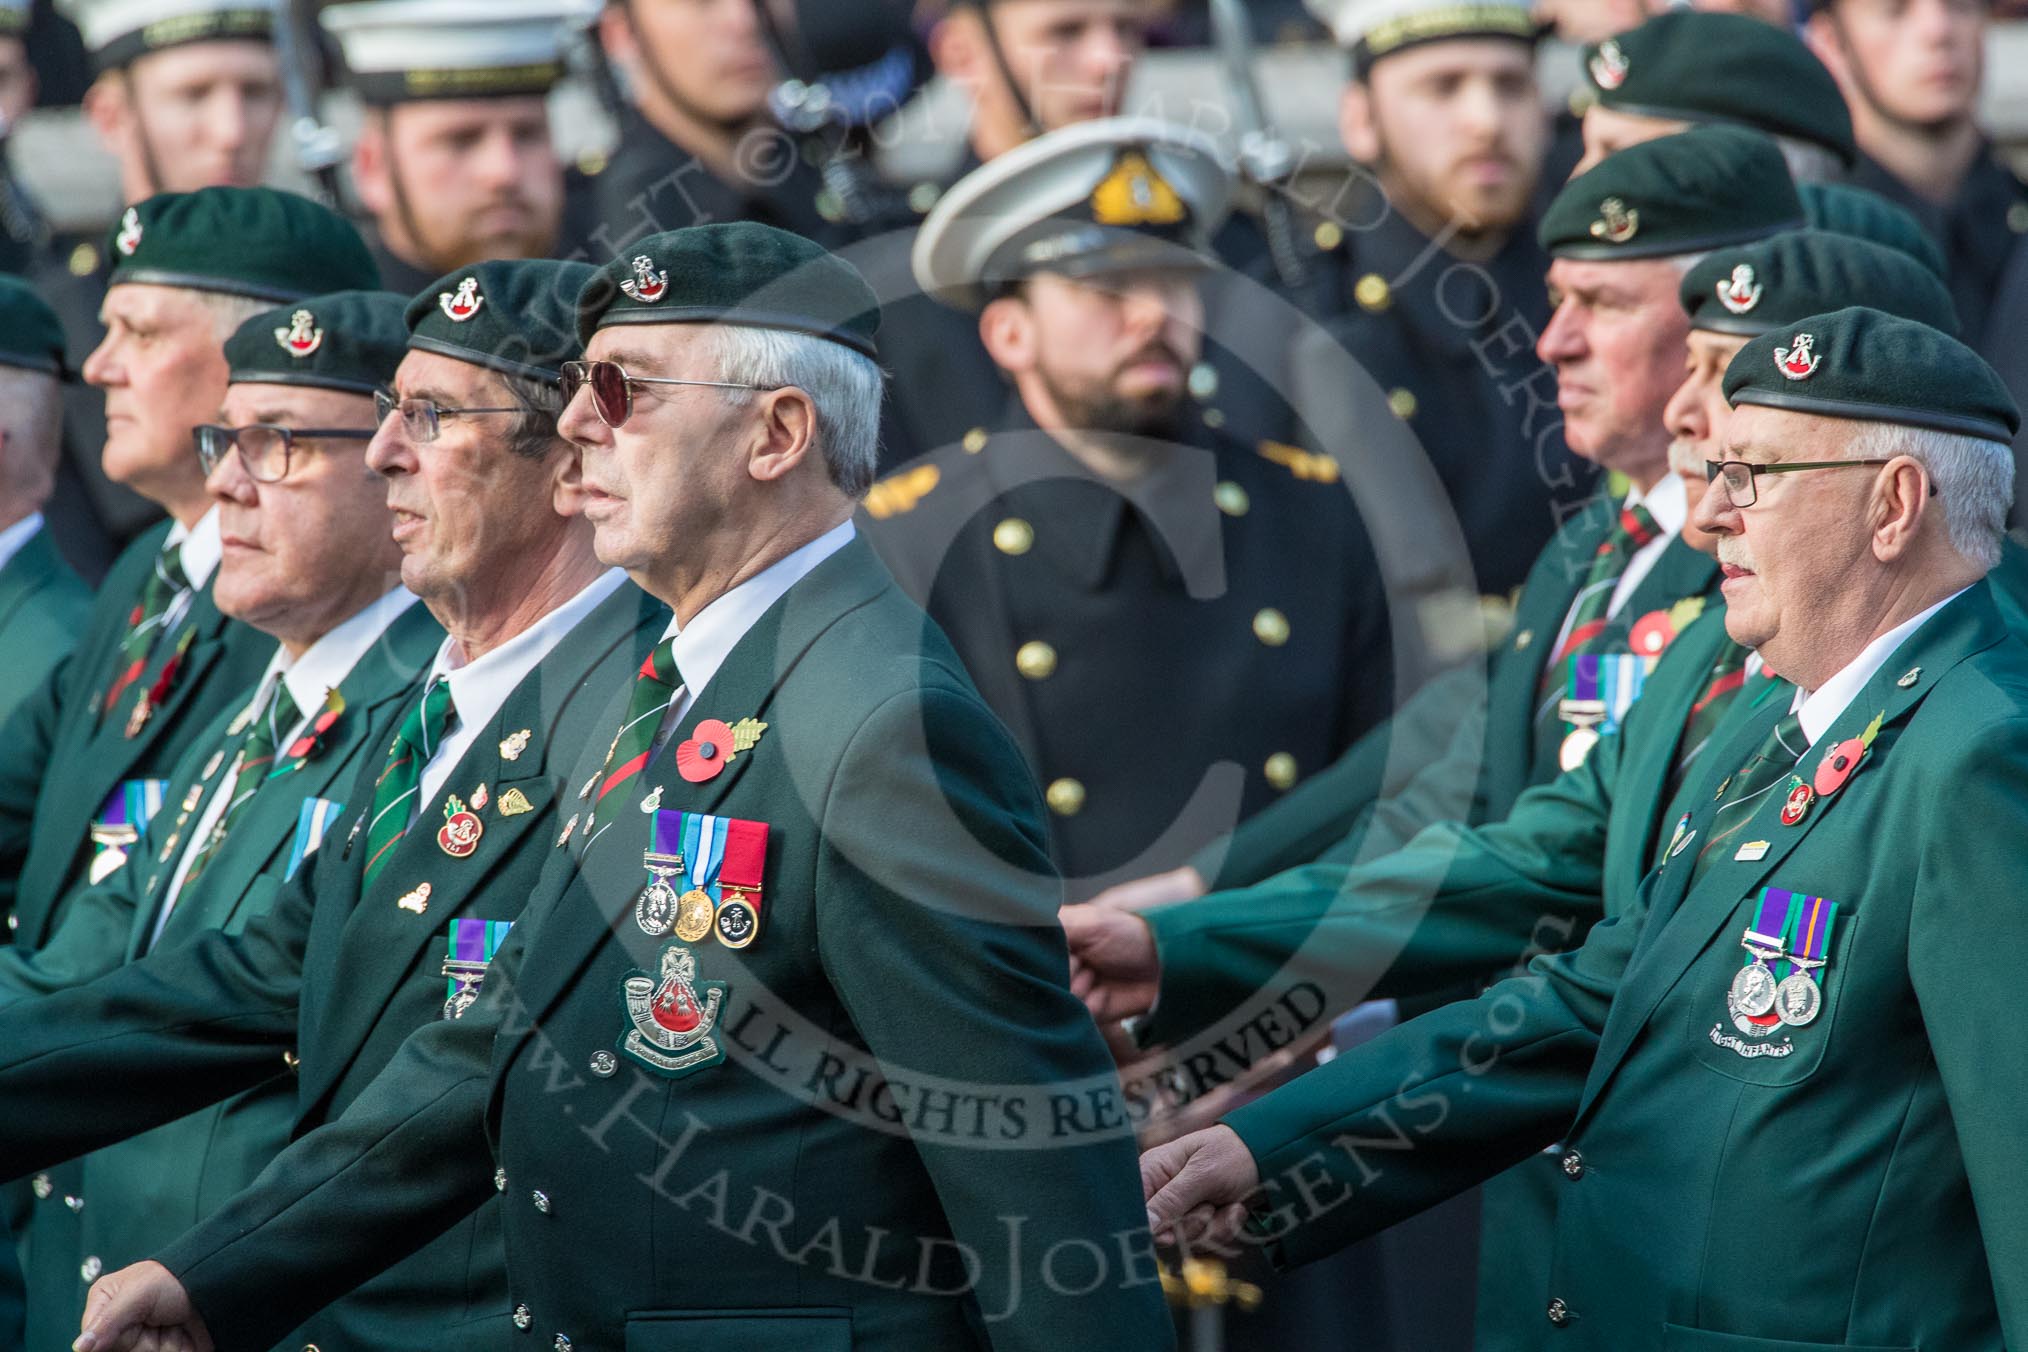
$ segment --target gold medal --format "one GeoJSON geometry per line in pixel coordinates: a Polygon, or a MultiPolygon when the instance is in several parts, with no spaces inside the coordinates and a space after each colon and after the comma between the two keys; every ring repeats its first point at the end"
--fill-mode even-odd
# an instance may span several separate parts
{"type": "Polygon", "coordinates": [[[697,943],[712,933],[714,912],[713,904],[708,894],[700,889],[691,889],[678,899],[675,929],[677,937],[687,943],[697,943]]]}

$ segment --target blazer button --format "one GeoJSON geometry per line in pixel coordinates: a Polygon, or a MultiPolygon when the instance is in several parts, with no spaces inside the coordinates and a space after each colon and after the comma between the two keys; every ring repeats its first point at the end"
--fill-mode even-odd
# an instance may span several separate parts
{"type": "Polygon", "coordinates": [[[1561,1166],[1563,1171],[1568,1178],[1574,1181],[1581,1178],[1587,1169],[1580,1152],[1574,1149],[1567,1152],[1561,1159],[1561,1166]]]}
{"type": "Polygon", "coordinates": [[[33,1176],[31,1185],[34,1196],[40,1200],[47,1200],[52,1196],[54,1190],[52,1181],[46,1173],[38,1173],[33,1176]]]}
{"type": "Polygon", "coordinates": [[[1547,1318],[1553,1325],[1561,1327],[1567,1324],[1570,1318],[1570,1312],[1565,1302],[1560,1298],[1555,1298],[1550,1301],[1547,1308],[1547,1318]]]}
{"type": "Polygon", "coordinates": [[[547,1215],[551,1212],[551,1203],[546,1193],[539,1189],[533,1191],[531,1195],[534,1207],[539,1213],[547,1215]]]}
{"type": "Polygon", "coordinates": [[[102,1260],[96,1256],[87,1256],[80,1268],[81,1278],[88,1283],[96,1281],[103,1271],[102,1260]]]}
{"type": "Polygon", "coordinates": [[[532,1312],[525,1303],[518,1303],[514,1306],[511,1316],[512,1322],[517,1330],[525,1331],[532,1326],[532,1312]]]}

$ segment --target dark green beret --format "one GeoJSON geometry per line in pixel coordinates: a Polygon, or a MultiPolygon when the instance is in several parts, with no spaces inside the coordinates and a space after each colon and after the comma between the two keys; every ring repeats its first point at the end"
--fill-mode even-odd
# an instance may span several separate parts
{"type": "Polygon", "coordinates": [[[597,329],[615,324],[718,323],[787,330],[827,338],[873,357],[880,315],[878,299],[856,268],[800,235],[748,221],[690,227],[651,236],[600,269],[579,298],[577,328],[585,343],[597,329]]]}
{"type": "Polygon", "coordinates": [[[406,349],[405,296],[383,291],[345,291],[314,297],[253,316],[223,344],[231,381],[301,385],[355,393],[369,393],[391,381],[406,349]]]}
{"type": "Polygon", "coordinates": [[[0,365],[59,375],[64,374],[66,345],[64,333],[56,313],[32,286],[12,275],[0,273],[0,365]]]}
{"type": "Polygon", "coordinates": [[[1749,341],[1731,360],[1722,385],[1732,405],[1753,404],[1826,416],[1907,425],[2011,443],[2021,415],[1997,373],[1969,347],[1933,327],[1867,307],[1853,306],[1805,318],[1749,341]]]}
{"type": "Polygon", "coordinates": [[[1670,9],[1633,29],[1584,48],[1584,72],[1598,104],[1617,111],[1673,120],[1727,123],[1823,146],[1851,165],[1857,157],[1850,115],[1835,79],[1795,33],[1742,14],[1685,9],[1670,9]]]}
{"type": "Polygon", "coordinates": [[[107,284],[150,283],[240,296],[277,303],[340,290],[371,289],[379,285],[378,267],[355,228],[340,215],[300,195],[265,187],[212,186],[186,193],[160,193],[128,209],[110,234],[107,255],[114,263],[107,284]]]}
{"type": "Polygon", "coordinates": [[[1784,159],[1772,140],[1763,135],[1731,127],[1706,126],[1640,143],[1617,152],[1568,182],[1550,203],[1537,230],[1543,249],[1558,258],[1609,261],[1678,256],[1758,239],[1803,224],[1803,212],[1784,159]]]}
{"type": "Polygon", "coordinates": [[[561,363],[582,357],[582,344],[577,335],[577,301],[582,290],[598,273],[586,263],[538,259],[485,261],[444,275],[407,302],[408,348],[439,354],[508,374],[550,381],[559,380],[561,363]]]}
{"type": "Polygon", "coordinates": [[[1796,184],[1808,224],[1816,229],[1859,238],[1893,248],[1915,259],[1940,279],[1946,276],[1946,263],[1939,245],[1910,212],[1873,191],[1849,185],[1807,182],[1796,184]]]}
{"type": "Polygon", "coordinates": [[[1843,306],[1860,295],[1874,308],[1956,335],[1960,328],[1951,295],[1939,279],[1907,254],[1863,239],[1816,230],[1789,231],[1762,241],[1714,250],[1685,274],[1678,294],[1693,328],[1752,337],[1843,306]]]}

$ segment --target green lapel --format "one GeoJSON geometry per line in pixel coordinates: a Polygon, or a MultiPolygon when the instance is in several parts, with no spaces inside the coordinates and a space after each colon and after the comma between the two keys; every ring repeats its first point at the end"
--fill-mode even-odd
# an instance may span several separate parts
{"type": "MultiPolygon", "coordinates": [[[[1720,930],[1782,861],[1847,799],[1846,790],[1815,801],[1799,824],[1785,827],[1779,819],[1786,795],[1779,790],[1770,793],[1738,838],[1769,843],[1766,855],[1748,862],[1723,853],[1691,886],[1694,837],[1682,855],[1668,861],[1650,878],[1650,931],[1630,964],[1607,1022],[1579,1115],[1593,1103],[1658,1004],[1720,930]]],[[[1905,721],[1938,681],[1960,662],[2001,642],[2008,635],[1988,589],[1980,584],[1950,603],[1896,650],[1803,759],[1797,771],[1808,780],[1831,749],[1860,734],[1879,715],[1882,724],[1860,775],[1883,773],[1880,763],[1891,755],[1905,721]]],[[[1716,812],[1716,788],[1752,753],[1743,730],[1722,747],[1713,747],[1692,791],[1698,801],[1689,829],[1703,835],[1716,812]]]]}
{"type": "Polygon", "coordinates": [[[0,632],[5,632],[6,624],[28,600],[46,587],[56,586],[74,588],[80,595],[89,596],[56,551],[48,530],[44,527],[36,531],[0,570],[0,632]]]}
{"type": "MultiPolygon", "coordinates": [[[[441,643],[444,632],[424,605],[415,603],[399,616],[345,675],[338,686],[347,706],[313,758],[290,760],[284,747],[273,772],[261,785],[236,822],[228,843],[195,886],[179,899],[163,937],[230,925],[250,896],[250,883],[265,870],[282,871],[294,844],[303,802],[351,783],[366,758],[385,744],[417,681],[428,668],[441,643]]],[[[143,888],[147,901],[130,942],[129,960],[148,942],[177,854],[167,859],[136,860],[154,872],[143,888]]],[[[216,736],[195,741],[185,767],[200,753],[209,760],[225,739],[216,736]]],[[[164,811],[179,804],[189,785],[172,784],[164,811]]],[[[223,761],[201,780],[208,788],[229,766],[223,761]]]]}

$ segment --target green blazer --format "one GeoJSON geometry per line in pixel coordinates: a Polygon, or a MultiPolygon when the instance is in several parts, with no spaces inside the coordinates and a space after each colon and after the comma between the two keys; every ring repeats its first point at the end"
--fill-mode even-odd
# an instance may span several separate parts
{"type": "Polygon", "coordinates": [[[209,584],[198,590],[176,628],[159,642],[147,669],[101,717],[102,694],[111,680],[129,618],[169,528],[164,525],[146,532],[121,554],[96,596],[89,621],[71,656],[19,706],[0,730],[0,909],[7,909],[14,941],[32,948],[46,941],[56,928],[59,900],[83,875],[90,854],[89,827],[114,789],[130,779],[165,779],[201,730],[221,712],[242,703],[273,653],[273,639],[248,626],[229,621],[216,609],[209,584]],[[192,639],[161,704],[132,739],[125,735],[129,714],[144,692],[156,686],[186,632],[192,639]]]}
{"type": "Polygon", "coordinates": [[[1780,821],[1785,795],[1773,792],[1735,840],[1767,844],[1741,858],[1729,845],[1693,886],[1694,841],[1709,829],[1722,782],[1764,736],[1764,718],[1743,718],[1692,774],[1689,846],[1648,877],[1632,910],[1601,923],[1578,951],[1536,961],[1527,974],[1405,1025],[1228,1116],[1268,1181],[1256,1222],[1280,1262],[1299,1263],[1382,1227],[1560,1139],[1564,1180],[1540,1321],[1521,1345],[1617,1352],[1805,1352],[1816,1347],[1987,1352],[2028,1344],[2028,1194],[2020,1185],[2018,1127],[2028,1048],[2004,994],[2028,957],[2028,923],[2001,900],[2020,873],[2028,826],[2028,652],[2011,638],[1983,584],[1945,607],[1894,653],[1801,763],[1803,775],[1879,718],[1879,732],[1858,772],[1791,826],[1780,821]],[[1815,1020],[1758,1041],[1738,1036],[1726,1003],[1759,890],[1770,885],[1838,902],[1815,1020]]]}
{"type": "MultiPolygon", "coordinates": [[[[1619,501],[1603,494],[1572,515],[1538,557],[1517,602],[1512,635],[1484,669],[1473,663],[1436,677],[1408,698],[1389,721],[1365,735],[1336,762],[1199,854],[1193,864],[1213,888],[1239,887],[1313,860],[1333,846],[1374,834],[1375,851],[1398,846],[1431,820],[1497,821],[1525,788],[1551,780],[1558,773],[1557,747],[1534,747],[1534,717],[1542,674],[1592,559],[1617,517],[1619,501]],[[1374,808],[1419,778],[1436,805],[1434,814],[1413,821],[1374,808]]],[[[1716,563],[1678,538],[1673,538],[1617,611],[1613,627],[1621,634],[1642,616],[1695,596],[1716,596],[1716,563]]]]}
{"type": "Polygon", "coordinates": [[[319,1300],[385,1263],[387,1248],[501,1191],[516,1321],[533,1345],[652,1352],[723,1346],[762,1352],[1076,1347],[1169,1348],[1174,1341],[1153,1268],[1115,1076],[1098,1032],[1071,993],[1038,799],[1011,738],[986,709],[955,656],[859,540],[799,581],[736,645],[632,790],[637,803],[767,823],[761,933],[748,948],[647,937],[634,920],[652,818],[627,808],[579,865],[559,854],[467,1018],[423,1030],[344,1118],[286,1151],[252,1190],[159,1257],[184,1280],[222,1346],[260,1345],[292,1314],[275,1303],[319,1300]],[[640,1018],[623,995],[630,975],[661,972],[687,950],[714,1045],[693,1063],[649,1064],[627,1050],[640,1018]],[[764,721],[765,734],[714,777],[690,784],[672,767],[707,719],[764,721]],[[1066,1245],[1086,1255],[1080,1277],[1042,1278],[1040,1256],[1066,1245]],[[974,1291],[949,1260],[964,1251],[980,1260],[974,1291]]]}
{"type": "MultiPolygon", "coordinates": [[[[37,1174],[32,1181],[33,1215],[23,1234],[29,1262],[29,1346],[59,1346],[78,1326],[89,1285],[85,1271],[111,1271],[147,1256],[251,1180],[286,1140],[294,1115],[294,1083],[279,1073],[266,1083],[185,1118],[37,1174]]],[[[215,928],[234,934],[270,908],[298,845],[304,805],[312,800],[338,801],[371,762],[377,764],[417,681],[436,653],[444,633],[425,607],[416,603],[400,616],[341,680],[345,711],[311,757],[277,761],[278,773],[261,783],[203,876],[182,892],[159,941],[165,947],[215,928]]],[[[82,984],[146,952],[177,861],[187,840],[186,821],[229,771],[234,710],[222,714],[198,735],[172,776],[163,811],[144,835],[129,866],[65,899],[63,920],[49,942],[31,955],[19,947],[0,949],[0,1004],[82,984]]]]}
{"type": "MultiPolygon", "coordinates": [[[[31,1111],[0,1113],[0,1161],[23,1172],[181,1118],[287,1073],[293,1081],[293,1133],[301,1134],[343,1111],[411,1031],[444,1018],[446,937],[453,918],[516,919],[553,841],[549,809],[562,792],[554,757],[575,757],[608,726],[610,693],[624,686],[667,621],[667,610],[625,584],[560,641],[512,693],[452,773],[444,791],[469,799],[479,782],[490,786],[481,839],[471,856],[454,860],[436,844],[441,804],[432,801],[363,894],[353,824],[360,823],[385,760],[367,754],[343,796],[348,808],[310,864],[275,892],[270,910],[236,934],[214,929],[184,937],[86,985],[0,1011],[0,1102],[35,1105],[31,1111]],[[420,911],[412,904],[422,882],[432,888],[420,911]]],[[[408,1349],[498,1346],[506,1307],[496,1208],[485,1208],[415,1254],[413,1242],[388,1247],[382,1260],[408,1255],[376,1280],[326,1310],[290,1340],[293,1347],[408,1349]]]]}
{"type": "Polygon", "coordinates": [[[88,626],[93,594],[59,555],[46,526],[36,531],[0,570],[0,640],[5,642],[9,659],[0,670],[0,722],[44,684],[88,626]]]}

